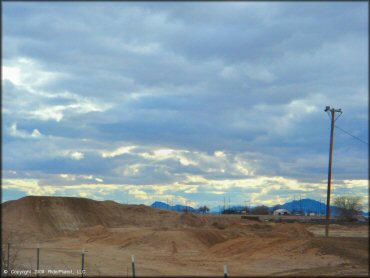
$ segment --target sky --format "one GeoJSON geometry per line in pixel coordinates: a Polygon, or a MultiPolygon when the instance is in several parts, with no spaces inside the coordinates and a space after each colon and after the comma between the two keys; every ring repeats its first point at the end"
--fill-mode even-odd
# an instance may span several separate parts
{"type": "MultiPolygon", "coordinates": [[[[335,122],[339,127],[368,143],[368,2],[259,2],[179,2],[109,2],[33,2],[4,2],[2,14],[3,31],[2,36],[2,202],[30,195],[70,196],[148,205],[156,201],[187,205],[217,207],[230,199],[231,204],[264,205],[282,204],[293,199],[308,198],[324,201],[326,197],[330,128],[330,119],[324,111],[326,105],[342,109],[343,113],[335,122]]],[[[335,128],[332,199],[345,195],[361,196],[364,206],[368,206],[368,145],[335,128]]]]}

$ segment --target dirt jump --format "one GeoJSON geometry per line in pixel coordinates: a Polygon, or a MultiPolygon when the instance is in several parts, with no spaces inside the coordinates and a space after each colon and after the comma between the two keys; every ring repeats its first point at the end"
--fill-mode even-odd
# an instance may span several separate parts
{"type": "Polygon", "coordinates": [[[324,226],[318,224],[257,222],[242,219],[237,215],[198,215],[156,209],[141,205],[125,205],[109,201],[96,201],[82,198],[60,197],[38,197],[30,196],[18,200],[2,203],[2,220],[3,254],[6,254],[6,244],[10,241],[11,251],[16,255],[12,268],[19,270],[36,269],[36,249],[39,245],[39,269],[48,270],[72,270],[63,276],[77,276],[77,270],[81,270],[81,253],[84,252],[84,267],[87,277],[107,275],[131,276],[131,254],[135,257],[136,276],[223,276],[223,267],[226,263],[229,276],[316,276],[320,275],[341,276],[368,276],[368,227],[366,223],[362,225],[331,225],[332,236],[328,238],[323,237],[324,226]]]}

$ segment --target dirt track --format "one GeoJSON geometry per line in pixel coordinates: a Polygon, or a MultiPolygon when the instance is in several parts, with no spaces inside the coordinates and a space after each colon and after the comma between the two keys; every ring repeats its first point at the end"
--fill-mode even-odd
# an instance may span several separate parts
{"type": "MultiPolygon", "coordinates": [[[[327,239],[320,236],[322,226],[298,224],[253,223],[242,220],[237,216],[203,216],[163,211],[142,206],[126,206],[111,202],[98,202],[90,200],[73,198],[33,198],[29,197],[3,205],[3,228],[4,234],[17,230],[25,241],[22,247],[31,247],[20,249],[19,268],[35,269],[35,252],[36,242],[40,241],[42,269],[80,269],[81,249],[86,248],[85,265],[88,276],[97,275],[124,275],[131,274],[130,263],[130,256],[135,254],[137,275],[142,276],[165,275],[222,275],[224,262],[228,265],[229,275],[293,275],[297,276],[328,275],[368,275],[368,237],[364,237],[367,225],[345,228],[352,231],[351,237],[334,237],[327,239]],[[21,218],[22,214],[27,214],[27,218],[21,218]],[[24,225],[25,221],[29,226],[24,225]]],[[[331,233],[344,228],[338,225],[332,228],[331,233]]]]}

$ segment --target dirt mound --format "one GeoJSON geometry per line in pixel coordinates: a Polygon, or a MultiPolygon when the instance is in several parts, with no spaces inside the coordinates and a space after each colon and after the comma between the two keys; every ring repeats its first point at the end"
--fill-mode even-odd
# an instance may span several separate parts
{"type": "MultiPolygon", "coordinates": [[[[111,243],[117,243],[117,239],[121,241],[120,247],[121,249],[148,250],[152,250],[152,252],[157,252],[164,251],[168,252],[172,254],[185,252],[189,250],[206,250],[207,248],[206,242],[202,242],[201,237],[194,234],[194,230],[185,230],[163,231],[153,231],[148,229],[144,232],[142,231],[138,231],[137,236],[120,234],[115,235],[116,239],[116,242],[112,241],[114,236],[104,239],[104,243],[110,242],[111,243]]],[[[103,241],[99,241],[99,243],[103,243],[103,241]]]]}
{"type": "MultiPolygon", "coordinates": [[[[3,222],[3,234],[16,231],[22,234],[16,240],[4,241],[20,243],[19,238],[40,236],[44,264],[48,263],[59,267],[72,266],[79,262],[79,253],[82,247],[87,249],[88,262],[87,267],[89,272],[101,276],[102,271],[107,274],[122,275],[125,265],[130,266],[130,258],[133,253],[137,258],[141,274],[146,275],[189,275],[189,269],[194,269],[202,275],[217,276],[223,264],[228,263],[231,275],[291,275],[303,273],[310,274],[331,274],[334,269],[339,268],[333,275],[351,273],[368,274],[368,238],[316,238],[306,229],[306,225],[299,223],[270,223],[245,221],[237,215],[196,215],[189,213],[179,213],[151,208],[146,206],[124,205],[109,201],[100,202],[81,198],[41,197],[28,197],[2,204],[3,222]],[[349,272],[342,273],[343,269],[349,272]]],[[[34,251],[28,250],[28,246],[37,246],[27,239],[26,244],[27,250],[21,253],[24,258],[24,265],[28,267],[28,261],[34,261],[34,251]]],[[[342,227],[331,226],[332,229],[343,230],[342,227]]]]}
{"type": "Polygon", "coordinates": [[[227,240],[225,233],[223,233],[217,230],[211,229],[202,229],[200,230],[195,230],[191,231],[192,236],[197,239],[202,243],[208,247],[212,246],[219,243],[223,242],[227,240]]]}
{"type": "Polygon", "coordinates": [[[280,237],[262,238],[255,235],[251,235],[247,237],[239,237],[222,242],[211,247],[208,251],[208,256],[222,257],[242,259],[245,258],[260,258],[262,257],[267,258],[273,256],[293,256],[309,254],[313,248],[309,248],[304,244],[310,240],[308,239],[289,239],[280,237]]]}
{"type": "Polygon", "coordinates": [[[73,236],[77,236],[81,241],[86,242],[95,242],[100,241],[103,239],[109,238],[111,236],[111,232],[105,227],[101,225],[91,227],[83,228],[72,234],[73,236]]]}
{"type": "Polygon", "coordinates": [[[124,205],[111,201],[105,201],[101,202],[82,198],[58,197],[34,197],[30,196],[15,201],[4,203],[2,207],[3,215],[3,231],[21,233],[23,237],[40,241],[61,236],[76,236],[85,241],[92,241],[103,244],[123,246],[146,246],[160,249],[163,244],[171,250],[181,250],[189,246],[195,246],[199,245],[201,249],[223,243],[228,239],[235,239],[241,237],[260,237],[309,238],[313,236],[304,226],[299,224],[281,224],[259,223],[245,224],[239,217],[197,215],[190,213],[179,213],[155,209],[141,205],[124,205]],[[113,228],[131,227],[142,228],[142,233],[133,233],[126,231],[118,233],[111,231],[113,228]],[[150,229],[155,234],[147,234],[146,228],[150,229]]]}
{"type": "Polygon", "coordinates": [[[194,227],[200,227],[204,226],[207,222],[205,219],[195,215],[191,213],[184,213],[180,215],[179,220],[180,218],[180,222],[183,226],[194,227]]]}
{"type": "Polygon", "coordinates": [[[257,223],[248,224],[238,223],[232,223],[223,234],[224,240],[216,243],[210,247],[208,256],[225,257],[246,258],[255,257],[253,258],[263,257],[267,257],[275,255],[281,255],[308,254],[312,248],[304,244],[310,241],[313,236],[304,226],[298,223],[293,224],[257,223]]]}
{"type": "Polygon", "coordinates": [[[82,235],[88,237],[94,237],[109,234],[109,232],[107,228],[101,225],[98,225],[96,226],[85,228],[80,229],[77,233],[80,235],[82,235]]]}
{"type": "Polygon", "coordinates": [[[279,223],[279,224],[274,225],[272,231],[273,232],[280,235],[286,236],[292,238],[310,238],[314,237],[313,233],[307,230],[305,226],[298,223],[286,224],[279,223]]]}
{"type": "Polygon", "coordinates": [[[225,229],[234,225],[236,225],[234,227],[240,224],[244,224],[243,225],[245,224],[241,222],[241,219],[239,215],[208,215],[205,217],[208,226],[213,227],[220,229],[225,229]]]}
{"type": "Polygon", "coordinates": [[[4,232],[15,232],[29,239],[40,240],[46,238],[71,235],[84,228],[98,226],[109,227],[118,227],[128,225],[158,227],[163,227],[174,224],[179,215],[175,212],[171,212],[159,215],[161,211],[141,205],[124,205],[111,201],[105,201],[101,202],[83,198],[61,197],[29,196],[15,201],[7,202],[2,205],[2,224],[4,232]]]}
{"type": "Polygon", "coordinates": [[[254,224],[250,224],[246,225],[247,228],[252,231],[271,231],[273,230],[273,226],[270,224],[262,223],[264,224],[256,223],[252,223],[254,224]]]}
{"type": "Polygon", "coordinates": [[[346,258],[355,262],[359,264],[364,264],[364,265],[368,264],[369,256],[368,249],[364,248],[369,246],[369,238],[361,238],[349,237],[347,238],[315,238],[311,239],[310,243],[310,247],[318,247],[322,254],[328,254],[335,255],[346,258]]]}
{"type": "Polygon", "coordinates": [[[219,221],[214,221],[212,224],[212,226],[218,229],[221,229],[222,230],[227,228],[228,226],[229,225],[222,223],[217,222],[219,221]]]}
{"type": "Polygon", "coordinates": [[[217,257],[231,257],[237,255],[245,254],[247,253],[251,253],[251,251],[255,249],[255,246],[259,243],[256,243],[256,239],[254,238],[246,238],[241,237],[233,239],[232,239],[221,243],[214,246],[209,249],[208,253],[217,257]]]}

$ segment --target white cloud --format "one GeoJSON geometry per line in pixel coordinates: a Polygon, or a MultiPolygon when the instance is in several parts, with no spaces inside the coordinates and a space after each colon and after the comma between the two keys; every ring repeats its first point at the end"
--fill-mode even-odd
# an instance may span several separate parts
{"type": "Polygon", "coordinates": [[[2,79],[11,81],[13,84],[18,85],[20,84],[20,79],[21,81],[20,74],[20,69],[16,67],[4,66],[2,66],[2,79]]]}
{"type": "Polygon", "coordinates": [[[8,133],[13,136],[15,137],[24,138],[39,138],[44,137],[38,129],[34,129],[32,133],[29,133],[23,130],[18,129],[17,124],[18,123],[13,123],[8,129],[8,133]]]}
{"type": "Polygon", "coordinates": [[[234,80],[242,80],[246,78],[250,78],[250,79],[267,83],[269,83],[273,82],[276,78],[276,76],[269,70],[267,68],[260,65],[255,65],[247,63],[242,63],[238,64],[230,65],[224,67],[221,71],[220,73],[221,77],[228,79],[234,80]]]}
{"type": "Polygon", "coordinates": [[[367,180],[343,180],[344,184],[348,187],[350,188],[363,187],[363,188],[369,185],[369,181],[367,180]]]}
{"type": "MultiPolygon", "coordinates": [[[[15,111],[4,110],[8,113],[14,113],[24,117],[38,119],[45,121],[52,120],[59,122],[67,115],[74,114],[83,114],[91,112],[103,112],[112,106],[108,103],[102,103],[91,97],[85,97],[67,90],[55,89],[49,89],[50,85],[56,82],[64,79],[70,76],[69,74],[62,72],[45,69],[41,66],[40,62],[34,59],[26,58],[15,58],[4,61],[3,71],[5,74],[4,80],[10,80],[22,96],[16,96],[21,103],[15,111]],[[67,100],[72,103],[65,105],[51,105],[47,102],[51,99],[58,99],[58,98],[67,100]]],[[[5,99],[6,107],[16,105],[5,99]]]]}
{"type": "Polygon", "coordinates": [[[106,105],[102,106],[90,101],[80,99],[77,103],[68,105],[64,105],[48,106],[40,108],[30,112],[29,113],[32,117],[46,121],[49,120],[54,120],[58,122],[62,120],[65,114],[73,112],[78,114],[82,114],[92,112],[101,112],[105,110],[108,106],[106,105]]]}
{"type": "Polygon", "coordinates": [[[6,75],[2,79],[7,79],[11,81],[16,85],[27,89],[33,93],[38,94],[37,89],[53,81],[61,76],[61,73],[52,72],[42,69],[36,60],[28,58],[18,58],[13,60],[7,60],[6,63],[3,67],[3,71],[6,75]]]}
{"type": "Polygon", "coordinates": [[[120,147],[112,151],[102,151],[101,154],[103,158],[111,158],[125,154],[130,154],[132,150],[133,150],[137,147],[135,146],[122,146],[124,147],[120,147]]]}
{"type": "Polygon", "coordinates": [[[137,189],[133,188],[134,189],[129,189],[128,192],[129,194],[134,196],[136,198],[140,200],[145,200],[149,199],[149,197],[148,193],[142,190],[137,189]]]}
{"type": "Polygon", "coordinates": [[[38,138],[42,136],[42,135],[39,131],[38,129],[34,129],[31,135],[33,137],[38,138]]]}
{"type": "Polygon", "coordinates": [[[137,154],[146,159],[158,161],[169,159],[178,160],[182,165],[186,166],[193,165],[195,166],[199,163],[192,159],[192,154],[188,151],[184,150],[166,149],[154,149],[153,151],[147,152],[140,152],[137,154]]]}
{"type": "MultiPolygon", "coordinates": [[[[222,180],[214,180],[199,176],[187,176],[183,182],[176,182],[168,184],[150,184],[142,185],[120,184],[106,184],[98,178],[94,179],[100,183],[94,183],[70,185],[40,185],[40,181],[33,179],[4,179],[3,184],[3,189],[18,190],[30,195],[62,195],[69,194],[82,196],[90,198],[103,199],[108,195],[115,195],[118,193],[122,195],[130,196],[131,202],[143,202],[150,205],[152,201],[161,200],[163,201],[170,200],[183,204],[187,202],[194,205],[205,204],[212,206],[220,205],[224,197],[228,198],[231,197],[232,204],[236,204],[240,205],[247,201],[249,205],[258,205],[263,204],[269,206],[293,200],[293,194],[298,198],[309,198],[317,200],[325,200],[326,192],[326,182],[314,183],[303,183],[296,180],[277,176],[275,177],[257,177],[250,179],[230,180],[226,179],[222,180]],[[202,196],[200,201],[194,197],[200,194],[202,196]],[[186,197],[182,195],[184,193],[189,195],[186,197]],[[190,182],[193,184],[186,184],[190,182]]],[[[368,205],[367,194],[367,180],[358,180],[352,182],[357,184],[355,195],[362,191],[362,201],[365,209],[368,205]]],[[[332,194],[333,200],[348,190],[348,185],[352,180],[345,183],[333,181],[332,194]]],[[[64,174],[60,174],[64,179],[75,179],[74,175],[64,174]]]]}
{"type": "Polygon", "coordinates": [[[76,160],[80,160],[84,158],[84,154],[81,152],[76,151],[74,152],[73,152],[70,154],[71,158],[75,159],[76,160]]]}
{"type": "Polygon", "coordinates": [[[128,166],[124,169],[123,174],[126,176],[135,176],[140,174],[140,172],[141,164],[133,164],[128,166]]]}
{"type": "Polygon", "coordinates": [[[63,110],[66,108],[63,106],[60,105],[52,107],[47,107],[43,108],[33,111],[30,112],[30,115],[38,119],[44,120],[45,121],[50,120],[54,120],[58,122],[62,120],[63,118],[63,110]]]}
{"type": "Polygon", "coordinates": [[[72,180],[72,181],[76,180],[76,176],[75,175],[65,174],[60,174],[60,177],[64,178],[62,179],[72,180]]]}
{"type": "Polygon", "coordinates": [[[33,179],[10,179],[8,180],[4,180],[4,182],[2,186],[3,189],[7,189],[23,191],[24,192],[28,195],[34,195],[38,196],[47,195],[51,195],[55,194],[58,190],[56,187],[50,186],[44,187],[40,186],[37,180],[33,179]]]}
{"type": "Polygon", "coordinates": [[[10,128],[9,130],[9,134],[13,135],[14,136],[23,136],[20,134],[23,134],[19,132],[17,128],[17,123],[13,123],[10,128]]]}
{"type": "Polygon", "coordinates": [[[214,154],[216,157],[225,157],[225,153],[221,151],[215,151],[214,154]]]}

